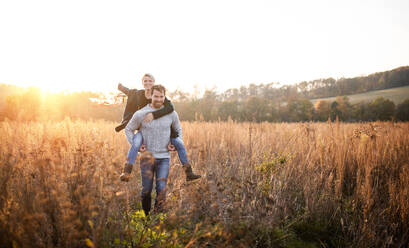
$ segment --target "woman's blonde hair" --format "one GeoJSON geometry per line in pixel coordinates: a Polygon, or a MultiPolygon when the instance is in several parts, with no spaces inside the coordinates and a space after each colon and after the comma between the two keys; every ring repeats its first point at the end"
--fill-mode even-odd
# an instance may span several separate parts
{"type": "Polygon", "coordinates": [[[149,73],[145,73],[142,78],[142,81],[144,77],[149,77],[153,79],[154,82],[155,80],[155,79],[153,75],[149,73]]]}

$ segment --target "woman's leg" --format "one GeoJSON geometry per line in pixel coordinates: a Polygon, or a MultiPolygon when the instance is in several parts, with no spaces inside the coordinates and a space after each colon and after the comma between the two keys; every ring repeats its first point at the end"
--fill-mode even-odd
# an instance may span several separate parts
{"type": "Polygon", "coordinates": [[[184,144],[182,139],[179,137],[175,138],[171,138],[171,142],[175,147],[178,153],[178,156],[180,161],[182,165],[182,166],[189,163],[189,161],[187,157],[187,152],[184,144]]]}
{"type": "Polygon", "coordinates": [[[132,164],[134,164],[135,161],[139,150],[143,140],[142,135],[140,132],[138,132],[134,135],[133,140],[133,142],[128,152],[127,159],[127,163],[132,164]]]}
{"type": "Polygon", "coordinates": [[[130,175],[132,171],[133,165],[135,161],[138,154],[139,149],[142,144],[142,136],[140,132],[137,132],[134,136],[132,142],[132,144],[128,152],[127,159],[123,169],[123,173],[120,176],[120,180],[125,182],[129,181],[130,175]]]}
{"type": "Polygon", "coordinates": [[[191,166],[187,157],[187,154],[185,146],[182,139],[179,137],[175,138],[171,138],[171,142],[175,147],[178,153],[178,156],[181,163],[184,169],[186,176],[186,180],[189,181],[197,179],[201,177],[200,175],[194,174],[191,166]]]}

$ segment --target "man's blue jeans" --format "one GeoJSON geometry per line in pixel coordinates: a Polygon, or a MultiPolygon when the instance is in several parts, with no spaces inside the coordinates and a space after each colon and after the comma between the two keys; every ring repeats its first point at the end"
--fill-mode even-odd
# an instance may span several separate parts
{"type": "Polygon", "coordinates": [[[155,177],[156,185],[156,193],[155,208],[159,211],[163,210],[164,205],[166,200],[166,186],[169,173],[169,158],[163,159],[155,159],[153,163],[151,159],[141,159],[140,163],[142,187],[141,197],[142,203],[142,207],[146,215],[150,212],[151,206],[151,194],[153,187],[153,182],[155,177]]]}
{"type": "MultiPolygon", "coordinates": [[[[139,131],[134,135],[133,139],[133,143],[131,144],[131,148],[129,149],[127,158],[127,162],[131,164],[134,164],[140,147],[141,146],[143,141],[142,135],[139,131]]],[[[187,152],[184,144],[182,139],[179,137],[175,138],[171,138],[171,142],[175,147],[178,153],[178,156],[180,161],[182,165],[189,163],[187,156],[187,152]]]]}

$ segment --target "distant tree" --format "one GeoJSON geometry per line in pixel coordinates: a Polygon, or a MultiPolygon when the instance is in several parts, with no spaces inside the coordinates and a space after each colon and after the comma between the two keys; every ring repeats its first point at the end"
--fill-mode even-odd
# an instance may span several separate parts
{"type": "Polygon", "coordinates": [[[338,105],[339,105],[337,101],[335,101],[331,103],[331,106],[330,119],[333,121],[337,119],[338,116],[338,119],[341,114],[340,110],[338,109],[338,105]]]}
{"type": "Polygon", "coordinates": [[[196,100],[191,99],[191,100],[186,101],[174,102],[175,108],[178,113],[180,120],[187,121],[194,121],[198,113],[200,116],[199,106],[200,108],[200,101],[196,99],[196,100]]]}
{"type": "Polygon", "coordinates": [[[213,121],[218,119],[218,103],[219,103],[218,99],[219,97],[215,89],[210,89],[206,90],[202,98],[198,100],[198,105],[196,111],[197,114],[194,115],[197,115],[202,116],[205,121],[213,121]]]}
{"type": "Polygon", "coordinates": [[[398,104],[396,111],[396,119],[400,121],[409,121],[409,99],[406,99],[405,101],[400,104],[398,104]]]}
{"type": "Polygon", "coordinates": [[[352,106],[349,101],[349,98],[346,96],[338,96],[336,99],[337,104],[337,108],[338,112],[337,112],[339,120],[344,121],[348,121],[346,120],[350,119],[352,111],[352,106]]]}
{"type": "Polygon", "coordinates": [[[369,103],[365,102],[361,102],[354,104],[352,107],[352,119],[355,121],[369,121],[374,118],[370,117],[372,113],[370,112],[369,103]]]}
{"type": "Polygon", "coordinates": [[[369,105],[369,110],[372,114],[372,119],[373,121],[378,120],[384,121],[391,120],[395,113],[395,104],[391,101],[382,97],[379,97],[372,101],[369,105]]]}
{"type": "Polygon", "coordinates": [[[409,67],[400,67],[385,73],[388,73],[388,78],[389,88],[396,87],[405,86],[403,85],[408,85],[409,81],[409,67]]]}
{"type": "Polygon", "coordinates": [[[261,98],[254,96],[248,98],[243,107],[244,117],[246,121],[256,121],[258,122],[263,121],[267,121],[271,120],[271,115],[270,111],[271,107],[270,102],[266,99],[261,98]]]}
{"type": "Polygon", "coordinates": [[[300,121],[308,121],[312,120],[313,108],[313,104],[307,99],[295,99],[290,101],[289,100],[287,107],[288,111],[288,115],[289,121],[299,122],[300,121]]]}
{"type": "Polygon", "coordinates": [[[240,116],[239,107],[239,102],[237,101],[225,101],[220,104],[218,110],[218,115],[220,119],[224,121],[228,120],[229,117],[229,115],[232,120],[240,121],[241,120],[240,116]]]}
{"type": "Polygon", "coordinates": [[[175,90],[175,91],[167,93],[167,97],[168,97],[174,101],[182,102],[184,101],[188,101],[191,97],[189,93],[181,91],[182,90],[175,90]]]}
{"type": "Polygon", "coordinates": [[[248,93],[248,88],[244,86],[241,86],[239,92],[239,96],[241,100],[243,100],[247,99],[247,98],[249,94],[248,93]]]}
{"type": "Polygon", "coordinates": [[[330,116],[331,112],[330,102],[324,100],[320,100],[315,104],[314,119],[320,121],[327,121],[330,116]]]}
{"type": "Polygon", "coordinates": [[[297,88],[300,93],[301,93],[303,97],[308,97],[308,93],[309,87],[308,89],[309,85],[308,82],[304,81],[302,82],[297,84],[297,88]]]}
{"type": "Polygon", "coordinates": [[[280,88],[281,101],[286,101],[288,102],[299,97],[299,93],[297,91],[297,86],[287,85],[285,85],[280,88]]]}
{"type": "Polygon", "coordinates": [[[240,93],[238,89],[234,88],[235,89],[229,89],[225,91],[222,95],[222,100],[225,101],[236,101],[240,100],[240,93]]]}

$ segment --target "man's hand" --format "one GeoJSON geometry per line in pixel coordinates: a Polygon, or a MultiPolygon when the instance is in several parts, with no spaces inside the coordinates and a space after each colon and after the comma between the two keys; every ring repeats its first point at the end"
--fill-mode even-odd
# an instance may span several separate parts
{"type": "Polygon", "coordinates": [[[146,114],[144,118],[144,122],[148,122],[147,123],[151,122],[154,118],[152,113],[147,113],[149,114],[146,114]]]}
{"type": "Polygon", "coordinates": [[[168,150],[171,151],[175,151],[176,149],[174,145],[170,143],[168,145],[168,150]]]}
{"type": "Polygon", "coordinates": [[[146,151],[146,146],[143,144],[142,144],[139,149],[139,152],[143,152],[146,151]]]}

